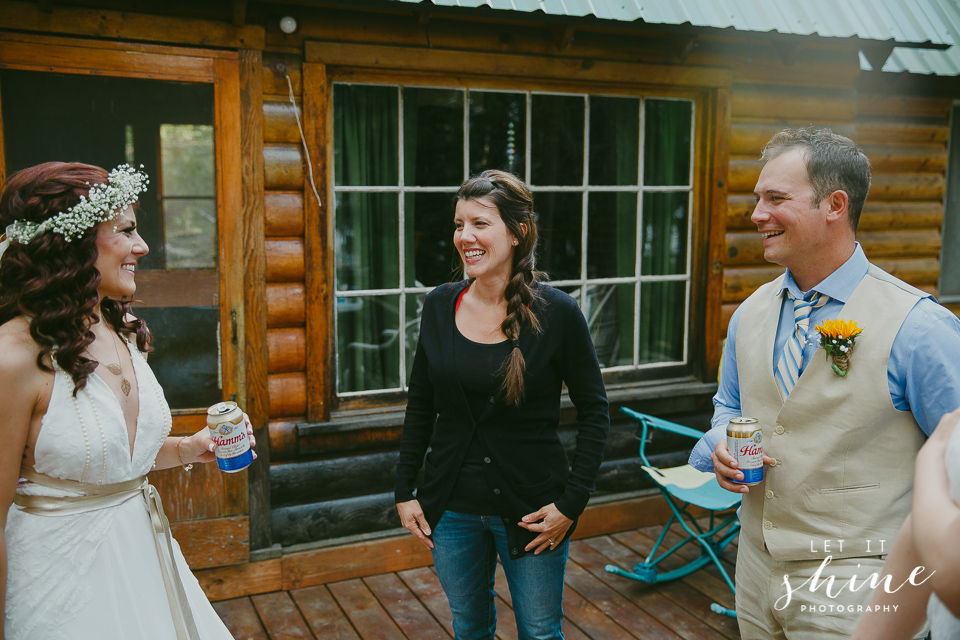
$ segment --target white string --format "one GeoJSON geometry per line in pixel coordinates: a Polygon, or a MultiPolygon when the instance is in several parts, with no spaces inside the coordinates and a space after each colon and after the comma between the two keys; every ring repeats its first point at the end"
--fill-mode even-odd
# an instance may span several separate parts
{"type": "Polygon", "coordinates": [[[289,99],[294,109],[297,123],[308,167],[308,173],[311,186],[317,201],[318,207],[322,208],[322,204],[314,180],[312,165],[303,129],[301,123],[299,111],[295,99],[292,86],[292,82],[289,75],[285,74],[289,90],[289,99]]]}

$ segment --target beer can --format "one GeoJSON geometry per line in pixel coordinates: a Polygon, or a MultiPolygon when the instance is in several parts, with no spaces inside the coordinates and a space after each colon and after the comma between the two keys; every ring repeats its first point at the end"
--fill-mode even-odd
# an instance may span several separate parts
{"type": "Polygon", "coordinates": [[[242,411],[235,402],[225,401],[214,405],[208,408],[206,421],[211,437],[217,446],[216,451],[217,462],[221,471],[232,473],[240,471],[249,466],[253,460],[253,453],[251,449],[247,430],[242,411]]]}
{"type": "Polygon", "coordinates": [[[753,486],[763,481],[763,461],[762,432],[758,419],[746,417],[735,417],[730,420],[727,429],[727,443],[729,452],[738,463],[738,470],[743,473],[743,479],[730,481],[747,486],[753,486]]]}

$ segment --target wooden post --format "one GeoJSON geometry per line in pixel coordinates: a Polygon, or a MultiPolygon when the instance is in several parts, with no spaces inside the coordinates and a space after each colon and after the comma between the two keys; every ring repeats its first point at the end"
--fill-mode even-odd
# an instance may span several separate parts
{"type": "Polygon", "coordinates": [[[267,383],[267,337],[265,262],[265,229],[262,82],[262,56],[259,50],[240,50],[241,161],[242,189],[241,195],[242,241],[244,257],[244,357],[245,391],[244,406],[254,426],[258,459],[248,470],[250,525],[250,550],[271,547],[270,490],[269,467],[270,461],[269,430],[269,403],[267,383]]]}
{"type": "Polygon", "coordinates": [[[306,383],[307,421],[312,422],[328,421],[330,417],[330,399],[333,393],[331,380],[335,379],[332,370],[332,350],[333,302],[332,298],[333,266],[330,230],[333,220],[327,195],[328,172],[327,164],[330,99],[326,65],[319,63],[303,63],[302,81],[303,124],[306,141],[306,152],[312,164],[313,185],[311,184],[309,168],[305,169],[304,190],[304,232],[306,284],[306,332],[307,354],[306,383]]]}
{"type": "Polygon", "coordinates": [[[725,327],[721,319],[721,311],[723,284],[724,244],[726,227],[728,191],[727,186],[731,124],[731,91],[723,86],[712,93],[709,110],[712,114],[708,152],[704,154],[713,159],[713,169],[704,186],[710,196],[708,213],[709,223],[708,260],[706,272],[705,354],[706,368],[704,379],[712,380],[720,362],[725,327]]]}

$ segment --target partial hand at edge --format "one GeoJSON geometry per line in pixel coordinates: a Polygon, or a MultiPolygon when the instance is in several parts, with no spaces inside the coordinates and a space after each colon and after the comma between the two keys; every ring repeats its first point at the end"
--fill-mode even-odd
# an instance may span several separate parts
{"type": "Polygon", "coordinates": [[[435,544],[427,537],[432,533],[418,500],[414,499],[396,504],[402,525],[409,531],[428,549],[433,549],[435,544]]]}

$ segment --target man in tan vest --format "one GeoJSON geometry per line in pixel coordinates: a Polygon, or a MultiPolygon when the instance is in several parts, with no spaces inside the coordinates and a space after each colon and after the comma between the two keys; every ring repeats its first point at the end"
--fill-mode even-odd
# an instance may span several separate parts
{"type": "MultiPolygon", "coordinates": [[[[960,405],[960,320],[923,292],[870,265],[854,236],[870,183],[870,161],[852,141],[824,129],[784,130],[773,137],[762,152],[765,163],[755,190],[757,204],[752,218],[763,238],[764,258],[787,268],[784,275],[758,289],[738,308],[729,325],[712,428],[691,453],[691,465],[715,472],[722,487],[743,494],[736,578],[738,619],[743,639],[849,638],[872,595],[871,575],[882,574],[883,559],[910,508],[914,459],[927,434],[931,433],[942,415],[960,405]],[[726,446],[725,429],[731,416],[757,417],[763,432],[764,480],[749,488],[735,482],[743,477],[726,446]],[[862,330],[848,349],[826,356],[816,326],[838,318],[856,323],[862,330]]],[[[892,579],[895,587],[908,580],[905,574],[892,579]]]]}

